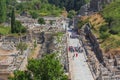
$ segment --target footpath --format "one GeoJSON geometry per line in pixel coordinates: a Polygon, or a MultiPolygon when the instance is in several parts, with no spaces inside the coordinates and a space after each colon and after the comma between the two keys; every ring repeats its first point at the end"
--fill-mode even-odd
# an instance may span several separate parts
{"type": "MultiPolygon", "coordinates": [[[[72,52],[72,53],[68,51],[69,65],[69,71],[71,80],[94,80],[94,79],[88,65],[86,61],[85,54],[84,56],[85,53],[84,48],[82,53],[72,52]],[[77,58],[76,55],[74,58],[73,56],[74,54],[78,54],[77,58]]],[[[67,43],[68,47],[71,46],[75,47],[79,46],[82,48],[80,43],[78,39],[77,38],[73,39],[69,38],[69,36],[67,36],[67,43]]],[[[72,33],[67,33],[70,34],[72,33]]]]}

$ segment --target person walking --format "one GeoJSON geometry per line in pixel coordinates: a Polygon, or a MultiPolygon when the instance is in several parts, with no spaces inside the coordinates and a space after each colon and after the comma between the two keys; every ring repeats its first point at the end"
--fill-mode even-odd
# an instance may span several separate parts
{"type": "Polygon", "coordinates": [[[76,57],[78,57],[78,53],[76,53],[76,57]]]}
{"type": "Polygon", "coordinates": [[[75,54],[73,54],[73,59],[74,61],[75,54]]]}

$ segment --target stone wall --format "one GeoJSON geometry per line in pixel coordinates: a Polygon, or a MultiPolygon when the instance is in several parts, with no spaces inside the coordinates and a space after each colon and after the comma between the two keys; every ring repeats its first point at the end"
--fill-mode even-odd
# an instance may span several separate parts
{"type": "Polygon", "coordinates": [[[110,54],[106,55],[105,54],[103,55],[96,38],[92,33],[90,29],[90,24],[86,24],[82,30],[83,30],[85,34],[84,33],[85,39],[84,41],[88,44],[86,45],[88,46],[84,45],[86,48],[84,49],[86,49],[88,54],[87,55],[88,61],[87,61],[93,74],[95,78],[95,80],[120,80],[120,55],[116,55],[113,57],[109,57],[108,55],[110,54]]]}
{"type": "Polygon", "coordinates": [[[111,2],[115,0],[91,0],[90,3],[90,11],[96,12],[102,10],[103,6],[110,3],[111,2]]]}
{"type": "Polygon", "coordinates": [[[85,27],[84,31],[86,34],[86,38],[88,38],[89,39],[91,44],[92,44],[91,47],[92,45],[92,50],[93,50],[96,56],[100,63],[104,63],[103,56],[102,52],[99,46],[99,43],[98,43],[96,38],[92,33],[90,29],[90,25],[88,24],[86,24],[85,27]]]}

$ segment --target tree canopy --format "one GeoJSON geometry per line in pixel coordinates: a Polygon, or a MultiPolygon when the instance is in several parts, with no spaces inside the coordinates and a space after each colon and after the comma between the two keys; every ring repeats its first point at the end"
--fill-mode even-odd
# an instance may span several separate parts
{"type": "Polygon", "coordinates": [[[45,24],[45,22],[44,18],[39,18],[38,21],[39,24],[45,24]]]}
{"type": "Polygon", "coordinates": [[[30,74],[33,75],[33,77],[32,75],[33,80],[67,80],[68,78],[64,73],[62,66],[58,59],[57,59],[55,54],[50,54],[45,56],[41,59],[33,59],[29,60],[28,65],[28,73],[29,73],[28,75],[23,72],[19,71],[13,75],[15,76],[13,77],[11,77],[10,80],[31,80],[31,78],[30,74]]]}
{"type": "Polygon", "coordinates": [[[67,11],[72,10],[78,11],[82,5],[83,5],[87,2],[86,1],[88,2],[88,0],[48,0],[49,3],[53,4],[62,8],[65,7],[67,11]]]}
{"type": "Polygon", "coordinates": [[[3,23],[6,19],[6,0],[0,0],[0,23],[3,23]]]}
{"type": "Polygon", "coordinates": [[[120,13],[119,15],[120,11],[120,8],[119,4],[120,6],[120,1],[119,0],[115,0],[117,1],[113,2],[110,4],[106,6],[105,7],[101,12],[101,13],[105,19],[108,24],[107,26],[109,27],[109,32],[112,34],[120,34],[120,23],[119,25],[120,17],[120,13]]]}
{"type": "Polygon", "coordinates": [[[33,80],[31,76],[31,73],[27,71],[20,71],[16,70],[18,71],[14,71],[14,76],[10,76],[9,79],[10,80],[33,80]]]}
{"type": "Polygon", "coordinates": [[[64,72],[62,66],[59,61],[55,56],[55,54],[51,54],[49,55],[48,55],[42,58],[43,59],[33,60],[33,59],[29,61],[28,68],[29,70],[33,72],[34,76],[36,79],[37,80],[67,80],[67,78],[64,74],[64,72]]]}

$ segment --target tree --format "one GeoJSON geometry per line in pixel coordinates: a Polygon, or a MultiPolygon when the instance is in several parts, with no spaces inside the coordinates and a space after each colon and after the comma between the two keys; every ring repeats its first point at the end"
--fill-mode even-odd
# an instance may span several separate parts
{"type": "Polygon", "coordinates": [[[13,7],[11,15],[11,33],[15,33],[15,12],[13,7]]]}
{"type": "Polygon", "coordinates": [[[35,59],[29,60],[28,65],[28,70],[29,70],[33,73],[34,77],[34,80],[67,80],[67,76],[65,76],[63,70],[62,66],[59,61],[55,56],[55,54],[52,54],[48,55],[44,57],[41,59],[33,60],[35,59]]]}
{"type": "Polygon", "coordinates": [[[86,0],[48,0],[48,2],[54,4],[56,6],[58,6],[62,8],[65,7],[67,11],[73,10],[78,11],[82,5],[84,5],[86,2],[86,0]]]}
{"type": "Polygon", "coordinates": [[[23,26],[22,25],[20,21],[16,21],[15,18],[15,12],[13,7],[11,15],[11,33],[25,33],[27,29],[23,26]]]}
{"type": "Polygon", "coordinates": [[[13,32],[18,33],[25,33],[27,30],[24,26],[23,27],[20,21],[15,21],[15,31],[13,32]]]}
{"type": "Polygon", "coordinates": [[[30,15],[33,16],[31,17],[35,19],[38,18],[39,15],[35,12],[31,12],[30,15]]]}
{"type": "Polygon", "coordinates": [[[72,19],[75,15],[77,13],[73,10],[71,10],[70,12],[69,10],[68,17],[68,18],[72,19]]]}
{"type": "Polygon", "coordinates": [[[109,33],[105,32],[101,32],[100,37],[100,38],[104,40],[108,38],[110,35],[109,33]]]}
{"type": "Polygon", "coordinates": [[[6,0],[0,0],[0,23],[3,23],[6,19],[6,0]]]}
{"type": "Polygon", "coordinates": [[[16,0],[6,0],[7,7],[9,5],[14,5],[16,2],[16,0]]]}
{"type": "Polygon", "coordinates": [[[106,22],[108,22],[108,24],[109,28],[110,28],[113,21],[112,17],[107,17],[109,18],[105,18],[106,22]]]}
{"type": "Polygon", "coordinates": [[[39,24],[45,24],[45,22],[44,18],[39,18],[38,21],[39,24]]]}
{"type": "Polygon", "coordinates": [[[54,54],[50,54],[45,56],[41,59],[32,59],[28,61],[28,71],[15,71],[14,73],[14,77],[10,77],[10,80],[68,80],[68,78],[64,73],[62,66],[59,61],[56,57],[56,55],[54,54]]]}
{"type": "Polygon", "coordinates": [[[102,25],[99,30],[101,32],[105,32],[110,29],[108,27],[107,25],[102,25]]]}
{"type": "Polygon", "coordinates": [[[9,77],[9,80],[33,80],[31,76],[31,73],[27,71],[14,71],[14,75],[9,77]]]}
{"type": "Polygon", "coordinates": [[[27,49],[27,44],[22,42],[18,43],[16,48],[18,49],[16,50],[20,50],[20,54],[23,54],[23,51],[27,49]]]}

